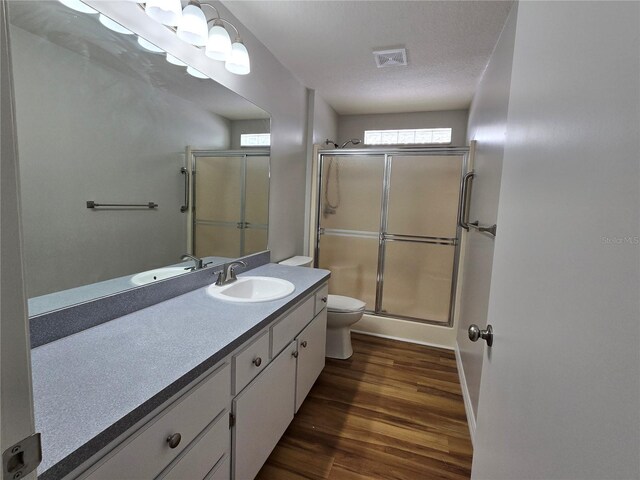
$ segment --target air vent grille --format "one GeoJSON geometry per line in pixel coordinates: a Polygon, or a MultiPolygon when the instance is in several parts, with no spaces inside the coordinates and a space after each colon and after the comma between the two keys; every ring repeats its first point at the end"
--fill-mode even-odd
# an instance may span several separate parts
{"type": "Polygon", "coordinates": [[[373,52],[377,68],[389,67],[402,66],[406,66],[407,62],[406,49],[402,48],[398,48],[400,49],[395,49],[376,51],[373,52]]]}

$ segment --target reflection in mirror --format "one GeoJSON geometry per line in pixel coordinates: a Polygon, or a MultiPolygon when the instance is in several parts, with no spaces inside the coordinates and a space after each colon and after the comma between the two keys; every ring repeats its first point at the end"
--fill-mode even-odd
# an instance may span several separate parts
{"type": "Polygon", "coordinates": [[[208,267],[267,248],[269,148],[260,134],[269,134],[269,114],[208,78],[195,78],[174,58],[133,34],[119,33],[105,26],[105,17],[73,11],[57,1],[13,1],[8,4],[18,132],[22,215],[27,289],[31,316],[188,272],[195,266],[193,260],[181,261],[181,255],[188,252],[205,258],[208,267]],[[233,158],[239,165],[210,165],[208,185],[193,185],[190,209],[180,211],[185,202],[185,176],[180,173],[184,166],[190,173],[192,152],[207,151],[210,158],[233,158]],[[209,196],[209,221],[217,221],[216,207],[236,226],[234,236],[223,230],[194,236],[196,195],[209,196]],[[115,206],[88,208],[90,202],[115,206]],[[216,192],[219,185],[225,185],[225,190],[216,192]],[[231,205],[236,207],[235,216],[231,215],[231,205]]]}

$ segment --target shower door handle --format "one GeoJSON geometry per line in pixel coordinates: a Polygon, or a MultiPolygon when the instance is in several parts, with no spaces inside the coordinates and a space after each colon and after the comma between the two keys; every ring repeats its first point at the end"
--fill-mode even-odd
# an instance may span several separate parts
{"type": "Polygon", "coordinates": [[[460,196],[458,212],[458,225],[468,231],[469,230],[468,219],[468,199],[469,185],[472,178],[476,176],[474,171],[470,171],[464,175],[461,184],[460,196]]]}

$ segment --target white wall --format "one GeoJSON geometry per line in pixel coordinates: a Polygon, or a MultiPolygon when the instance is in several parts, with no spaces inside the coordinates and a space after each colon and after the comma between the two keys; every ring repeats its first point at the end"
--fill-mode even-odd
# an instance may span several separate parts
{"type": "Polygon", "coordinates": [[[22,213],[28,297],[32,297],[117,277],[177,262],[186,245],[187,217],[178,210],[184,199],[183,177],[178,170],[184,165],[184,150],[187,145],[209,148],[229,148],[229,122],[192,102],[160,91],[140,78],[119,71],[16,27],[11,30],[21,173],[22,213]],[[158,203],[158,210],[116,211],[94,211],[86,208],[87,199],[103,203],[158,203]]]}
{"type": "MultiPolygon", "coordinates": [[[[471,221],[479,220],[481,224],[494,225],[497,220],[498,205],[506,131],[508,104],[515,34],[517,5],[514,5],[484,73],[479,83],[470,108],[467,133],[468,141],[477,140],[473,169],[476,173],[471,194],[469,217],[471,221]]],[[[465,253],[461,280],[461,292],[457,341],[466,384],[462,388],[468,396],[467,401],[471,408],[470,426],[473,432],[477,412],[484,346],[482,342],[472,343],[468,338],[467,330],[472,323],[483,327],[488,323],[487,316],[494,246],[494,237],[472,230],[465,234],[465,253]]]]}
{"type": "Polygon", "coordinates": [[[108,13],[115,20],[195,67],[215,80],[271,114],[271,178],[269,224],[269,247],[272,253],[272,260],[277,261],[302,252],[304,240],[306,152],[306,110],[307,90],[279,61],[276,57],[219,2],[212,2],[222,16],[235,24],[240,30],[242,38],[249,52],[251,60],[251,73],[245,76],[235,75],[225,70],[223,63],[208,59],[202,51],[183,42],[167,29],[149,20],[135,2],[105,2],[98,0],[87,0],[95,9],[108,13]]]}
{"type": "MultiPolygon", "coordinates": [[[[338,120],[338,134],[335,140],[339,145],[352,138],[357,138],[364,141],[364,130],[389,129],[438,128],[452,128],[452,146],[466,146],[466,136],[468,112],[464,110],[454,110],[452,111],[438,111],[391,114],[351,115],[339,115],[338,120]]],[[[355,148],[350,144],[348,148],[355,148]]]]}
{"type": "Polygon", "coordinates": [[[338,134],[338,116],[334,109],[316,92],[312,91],[313,99],[313,144],[319,144],[325,147],[324,143],[327,138],[335,140],[338,134]]]}

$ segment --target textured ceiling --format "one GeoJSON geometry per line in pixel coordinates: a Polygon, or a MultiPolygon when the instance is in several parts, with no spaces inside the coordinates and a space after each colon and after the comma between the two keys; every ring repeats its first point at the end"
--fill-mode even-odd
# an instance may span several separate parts
{"type": "Polygon", "coordinates": [[[465,109],[469,107],[476,86],[497,40],[512,3],[507,1],[240,1],[222,0],[226,7],[274,53],[277,58],[307,86],[316,90],[339,114],[381,113],[465,109]],[[406,46],[409,66],[377,69],[371,51],[406,46]]]}

